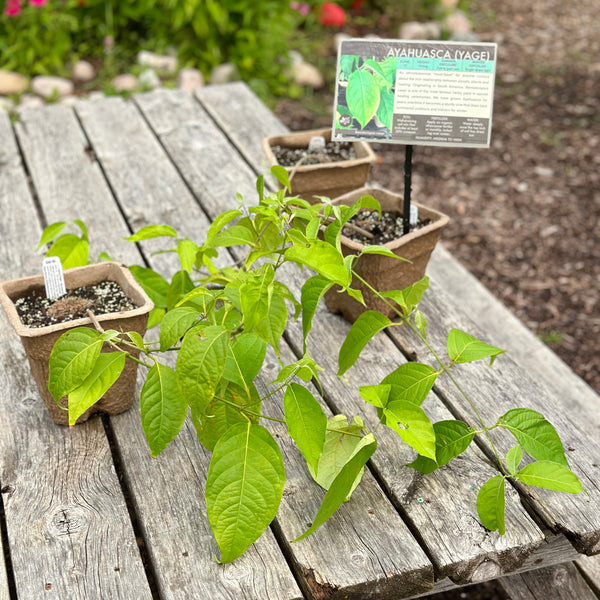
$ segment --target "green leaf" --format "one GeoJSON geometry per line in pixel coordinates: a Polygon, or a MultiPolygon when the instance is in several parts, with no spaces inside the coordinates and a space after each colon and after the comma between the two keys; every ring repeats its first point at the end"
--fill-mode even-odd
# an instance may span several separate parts
{"type": "Polygon", "coordinates": [[[345,264],[342,254],[334,247],[330,244],[321,240],[306,240],[306,243],[296,243],[286,250],[284,255],[286,260],[296,262],[309,267],[332,282],[344,287],[348,287],[351,283],[351,276],[345,264]]]}
{"type": "Polygon", "coordinates": [[[429,365],[421,363],[409,362],[399,366],[382,380],[382,383],[392,385],[389,398],[392,400],[403,400],[420,406],[431,390],[439,374],[434,368],[429,365]]]}
{"type": "Polygon", "coordinates": [[[197,320],[200,315],[198,308],[184,306],[176,308],[167,312],[162,321],[160,332],[160,351],[164,352],[174,345],[188,330],[197,320]]]}
{"type": "Polygon", "coordinates": [[[231,227],[218,233],[214,238],[211,245],[214,247],[227,247],[239,245],[246,245],[253,246],[255,238],[254,232],[247,228],[241,225],[232,225],[231,227]]]}
{"type": "Polygon", "coordinates": [[[320,405],[311,393],[303,386],[292,382],[286,389],[284,397],[284,406],[285,418],[289,434],[302,453],[308,465],[316,472],[318,468],[318,463],[322,453],[326,436],[327,418],[320,405]]]}
{"type": "Polygon", "coordinates": [[[134,234],[126,238],[127,241],[136,242],[159,237],[177,237],[177,233],[175,229],[166,225],[149,225],[143,227],[134,234]]]}
{"type": "Polygon", "coordinates": [[[226,211],[218,215],[209,228],[206,237],[204,247],[209,247],[212,245],[212,241],[219,231],[225,227],[229,223],[243,214],[238,209],[234,210],[226,211]]]}
{"type": "Polygon", "coordinates": [[[245,423],[249,420],[254,423],[259,423],[259,417],[254,415],[248,415],[244,410],[259,414],[261,407],[261,400],[255,385],[251,384],[248,390],[229,382],[223,380],[216,395],[210,400],[204,411],[200,412],[195,409],[191,411],[192,421],[195,427],[199,441],[204,445],[207,450],[212,451],[222,435],[233,426],[241,423],[245,423]]]}
{"type": "Polygon", "coordinates": [[[523,458],[523,453],[520,445],[516,445],[507,452],[506,459],[506,464],[510,473],[514,476],[523,458]]]}
{"type": "Polygon", "coordinates": [[[166,299],[167,310],[171,310],[177,305],[179,301],[195,288],[194,284],[187,270],[180,270],[174,274],[167,290],[166,299]]]}
{"type": "Polygon", "coordinates": [[[69,393],[79,386],[91,372],[102,348],[103,340],[98,332],[93,329],[85,327],[80,327],[68,331],[59,338],[53,348],[49,360],[49,370],[48,389],[57,402],[65,395],[69,393]]]}
{"type": "Polygon", "coordinates": [[[169,287],[169,282],[159,274],[151,269],[136,265],[128,267],[130,271],[141,286],[153,302],[156,308],[167,308],[167,301],[166,299],[169,287]]]}
{"type": "Polygon", "coordinates": [[[187,405],[178,390],[175,372],[170,368],[159,363],[155,364],[149,371],[140,394],[140,406],[142,426],[153,458],[159,455],[174,439],[184,424],[187,414],[187,405]]]}
{"type": "Polygon", "coordinates": [[[64,234],[54,242],[46,254],[47,257],[56,256],[60,258],[63,269],[68,269],[87,265],[89,261],[89,247],[88,242],[73,234],[64,234]]]}
{"type": "Polygon", "coordinates": [[[279,181],[282,186],[288,190],[288,192],[291,192],[291,187],[287,170],[279,165],[273,165],[270,170],[272,175],[279,181]]]}
{"type": "Polygon", "coordinates": [[[475,361],[484,358],[490,357],[490,367],[497,356],[505,351],[489,345],[466,333],[456,329],[452,329],[449,333],[447,341],[447,348],[448,354],[453,363],[460,364],[475,361]]]}
{"type": "Polygon", "coordinates": [[[340,349],[338,363],[339,367],[338,372],[338,376],[343,375],[356,361],[361,352],[368,342],[379,332],[393,323],[382,314],[375,311],[370,310],[362,313],[352,325],[340,349]]]}
{"type": "Polygon", "coordinates": [[[119,377],[124,367],[125,361],[125,353],[116,351],[118,352],[101,353],[98,357],[91,371],[83,382],[68,395],[68,405],[69,427],[74,426],[78,418],[87,410],[100,400],[107,391],[115,382],[119,377]]]}
{"type": "Polygon", "coordinates": [[[501,536],[505,533],[505,497],[504,493],[505,487],[505,479],[501,475],[497,475],[486,482],[479,491],[477,499],[477,511],[482,524],[490,531],[498,530],[501,536]]]}
{"type": "Polygon", "coordinates": [[[364,466],[373,454],[377,446],[376,438],[371,433],[361,438],[349,460],[345,463],[331,484],[314,519],[312,524],[309,529],[294,541],[299,541],[310,535],[319,527],[330,518],[347,498],[356,484],[357,477],[362,473],[364,466]]]}
{"type": "Polygon", "coordinates": [[[554,427],[538,412],[530,409],[518,408],[510,410],[499,419],[499,424],[510,431],[525,451],[538,461],[549,460],[563,465],[568,466],[561,441],[554,427]]]}
{"type": "Polygon", "coordinates": [[[366,254],[380,255],[399,260],[407,262],[411,262],[406,259],[402,257],[397,255],[388,248],[384,246],[378,245],[368,245],[361,251],[361,255],[366,254]]]}
{"type": "Polygon", "coordinates": [[[182,342],[176,365],[177,381],[180,392],[193,410],[203,412],[214,393],[224,370],[229,343],[230,331],[215,325],[205,329],[203,339],[193,330],[186,334],[182,342]]]}
{"type": "Polygon", "coordinates": [[[575,494],[584,490],[577,476],[567,467],[552,461],[542,460],[527,465],[516,473],[516,478],[525,484],[540,487],[546,489],[575,494]]]}
{"type": "Polygon", "coordinates": [[[399,304],[404,314],[407,315],[418,305],[429,286],[429,277],[425,276],[420,280],[402,290],[394,290],[381,293],[385,297],[393,300],[398,304],[399,304]]]}
{"type": "Polygon", "coordinates": [[[380,88],[376,81],[374,76],[365,70],[359,70],[352,73],[348,79],[348,85],[346,91],[346,98],[348,107],[353,115],[359,122],[363,129],[376,113],[378,107],[380,102],[380,88]]]}
{"type": "Polygon", "coordinates": [[[255,378],[258,374],[263,364],[266,353],[266,341],[254,333],[243,333],[231,342],[228,351],[223,377],[245,389],[248,395],[255,378]]]}
{"type": "Polygon", "coordinates": [[[149,330],[150,329],[161,323],[162,320],[165,314],[165,309],[161,308],[153,308],[150,312],[148,318],[148,322],[147,326],[149,330]]]}
{"type": "Polygon", "coordinates": [[[88,241],[88,232],[87,228],[85,224],[82,220],[76,219],[75,218],[74,222],[79,228],[81,232],[81,239],[87,241],[88,241]]]}
{"type": "Polygon", "coordinates": [[[436,461],[436,435],[430,420],[425,413],[420,407],[409,402],[401,401],[393,401],[388,403],[387,407],[383,409],[386,425],[398,433],[402,440],[417,451],[421,455],[436,461]]]}
{"type": "Polygon", "coordinates": [[[379,408],[384,408],[388,403],[392,386],[389,384],[381,384],[377,385],[363,386],[359,388],[359,392],[365,401],[379,408]]]}
{"type": "Polygon", "coordinates": [[[144,351],[145,347],[145,345],[142,337],[138,332],[134,331],[124,333],[136,347],[141,350],[144,351]]]}
{"type": "Polygon", "coordinates": [[[383,89],[380,91],[381,96],[380,103],[376,113],[377,117],[386,128],[391,132],[393,128],[393,116],[395,97],[395,92],[391,90],[383,89]]]}
{"type": "Polygon", "coordinates": [[[177,251],[182,269],[190,273],[192,273],[199,248],[197,244],[186,238],[178,242],[177,251]]]}
{"type": "Polygon", "coordinates": [[[324,277],[317,275],[306,280],[301,289],[302,321],[304,351],[306,351],[306,340],[312,326],[312,321],[316,312],[319,302],[324,295],[334,284],[324,277]]]}
{"type": "Polygon", "coordinates": [[[415,313],[414,321],[416,326],[420,331],[422,333],[423,337],[426,337],[426,319],[424,315],[421,311],[417,310],[415,313]]]}
{"type": "Polygon", "coordinates": [[[47,226],[44,230],[42,234],[39,242],[36,248],[36,252],[44,245],[54,240],[64,229],[66,225],[66,222],[56,222],[47,226]]]}
{"type": "Polygon", "coordinates": [[[241,556],[252,543],[257,540],[276,515],[282,497],[285,480],[285,472],[281,451],[269,432],[259,424],[243,423],[232,427],[220,438],[215,447],[208,472],[205,490],[208,519],[221,552],[221,563],[228,563],[241,556]]]}

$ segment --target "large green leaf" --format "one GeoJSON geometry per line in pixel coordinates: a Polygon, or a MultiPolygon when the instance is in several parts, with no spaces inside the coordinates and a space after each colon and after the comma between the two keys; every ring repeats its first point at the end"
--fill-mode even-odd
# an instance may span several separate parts
{"type": "Polygon", "coordinates": [[[170,310],[176,306],[182,298],[183,298],[195,288],[194,283],[188,272],[183,270],[181,271],[177,271],[171,280],[171,282],[167,291],[167,310],[170,310]]]}
{"type": "Polygon", "coordinates": [[[177,237],[177,231],[170,226],[166,225],[149,225],[143,227],[134,234],[126,238],[127,241],[134,242],[161,237],[177,237]]]}
{"type": "Polygon", "coordinates": [[[93,329],[85,327],[80,327],[68,331],[59,338],[53,348],[49,360],[49,370],[48,389],[56,401],[73,390],[82,383],[92,370],[95,363],[102,349],[103,339],[99,333],[93,329]]]}
{"type": "Polygon", "coordinates": [[[448,334],[447,343],[447,349],[449,357],[453,362],[458,364],[470,362],[490,357],[490,367],[497,356],[505,351],[489,345],[466,333],[456,329],[452,329],[448,334]]]}
{"type": "Polygon", "coordinates": [[[52,241],[61,234],[66,225],[66,222],[56,222],[49,225],[44,229],[37,247],[36,248],[36,253],[43,245],[52,241]]]}
{"type": "Polygon", "coordinates": [[[402,309],[403,313],[407,315],[418,305],[429,285],[429,279],[427,275],[420,280],[402,290],[394,290],[382,292],[383,296],[391,299],[398,303],[402,309]]]}
{"type": "Polygon", "coordinates": [[[153,458],[159,455],[162,451],[176,436],[184,424],[187,413],[187,406],[178,389],[175,372],[170,368],[157,362],[149,371],[140,394],[140,409],[142,426],[153,458]]]}
{"type": "Polygon", "coordinates": [[[258,374],[263,364],[266,352],[266,341],[254,333],[243,333],[231,342],[228,352],[223,377],[232,382],[245,389],[248,396],[253,382],[255,378],[258,374]]]}
{"type": "Polygon", "coordinates": [[[255,233],[249,229],[241,225],[232,225],[232,226],[218,233],[212,241],[212,247],[226,247],[238,245],[248,245],[252,246],[255,238],[255,233]]]}
{"type": "Polygon", "coordinates": [[[167,295],[169,287],[169,282],[163,277],[151,269],[136,265],[128,267],[131,272],[153,302],[156,308],[167,308],[167,295]]]}
{"type": "Polygon", "coordinates": [[[356,361],[361,352],[368,342],[380,331],[393,324],[387,317],[376,311],[369,310],[362,313],[352,325],[340,349],[338,364],[339,364],[338,375],[344,374],[356,361]]]}
{"type": "Polygon", "coordinates": [[[386,425],[398,433],[402,440],[416,450],[420,455],[436,461],[436,435],[430,420],[422,409],[418,406],[409,402],[403,401],[393,401],[388,403],[387,407],[383,409],[386,425]]]}
{"type": "Polygon", "coordinates": [[[382,89],[380,93],[381,94],[380,103],[376,113],[377,117],[386,128],[391,132],[393,128],[393,116],[395,96],[395,92],[391,90],[382,89]]]}
{"type": "Polygon", "coordinates": [[[308,389],[301,385],[292,382],[286,390],[284,397],[284,404],[285,418],[289,434],[302,453],[308,465],[317,472],[319,460],[322,454],[326,436],[327,418],[320,405],[308,389]]]}
{"type": "Polygon", "coordinates": [[[318,239],[314,240],[308,240],[304,243],[296,243],[285,251],[285,259],[299,263],[309,267],[330,281],[343,287],[348,287],[351,282],[351,276],[347,268],[342,255],[337,249],[330,244],[321,240],[318,239]]]}
{"type": "Polygon", "coordinates": [[[181,306],[167,312],[161,322],[160,337],[160,351],[164,352],[174,345],[188,330],[197,320],[200,314],[198,309],[190,306],[181,306]]]}
{"type": "Polygon", "coordinates": [[[516,473],[516,478],[525,484],[540,487],[551,490],[575,494],[584,490],[577,476],[567,467],[552,461],[542,460],[527,465],[516,473]]]}
{"type": "Polygon", "coordinates": [[[219,214],[212,223],[206,235],[205,247],[211,246],[212,241],[219,231],[225,227],[229,223],[238,217],[242,216],[242,212],[236,209],[234,210],[230,210],[219,214]]]}
{"type": "Polygon", "coordinates": [[[120,375],[124,367],[125,361],[125,354],[121,352],[118,351],[109,353],[101,353],[98,357],[91,371],[84,381],[76,388],[68,394],[68,404],[69,426],[74,426],[78,418],[98,401],[116,381],[120,375]]]}
{"type": "Polygon", "coordinates": [[[178,242],[177,251],[180,261],[182,269],[190,273],[192,273],[199,249],[198,244],[186,238],[178,242]]]}
{"type": "Polygon", "coordinates": [[[224,371],[229,343],[230,331],[215,325],[205,329],[203,339],[192,329],[183,339],[178,356],[176,370],[178,388],[188,404],[196,411],[203,412],[214,393],[224,371]]]}
{"type": "Polygon", "coordinates": [[[363,129],[376,113],[380,102],[380,88],[374,76],[367,71],[362,69],[354,72],[348,77],[348,85],[346,91],[346,98],[348,107],[353,115],[358,121],[363,129]]]}
{"type": "Polygon", "coordinates": [[[254,423],[258,423],[261,406],[261,399],[253,383],[247,390],[233,383],[223,380],[219,386],[216,394],[208,403],[205,410],[201,412],[195,409],[191,411],[192,421],[196,430],[198,439],[209,451],[213,451],[216,444],[222,435],[233,426],[241,423],[245,423],[249,420],[254,423]],[[250,411],[250,415],[244,411],[250,411]]]}
{"type": "Polygon", "coordinates": [[[357,480],[362,472],[366,463],[375,451],[377,446],[376,438],[372,434],[368,434],[362,437],[356,446],[353,454],[343,466],[332,482],[312,523],[309,529],[294,541],[299,541],[310,535],[328,519],[329,519],[348,497],[351,492],[354,488],[357,480]]]}
{"type": "Polygon", "coordinates": [[[303,335],[304,351],[306,351],[306,339],[312,325],[312,321],[319,303],[321,299],[324,295],[334,284],[324,277],[317,275],[306,280],[302,287],[301,292],[302,318],[303,335]]]}
{"type": "Polygon", "coordinates": [[[504,493],[505,487],[505,479],[501,475],[497,475],[486,482],[481,488],[478,494],[477,501],[477,509],[479,517],[482,523],[488,530],[493,531],[498,530],[501,536],[505,533],[505,497],[504,493]]]}
{"type": "Polygon", "coordinates": [[[246,422],[231,427],[219,440],[214,449],[208,473],[205,491],[208,518],[214,535],[221,551],[221,563],[228,563],[241,556],[252,543],[257,540],[276,515],[282,497],[285,480],[285,471],[281,452],[270,433],[262,426],[246,422]]]}
{"type": "Polygon", "coordinates": [[[64,234],[54,242],[46,254],[47,257],[56,256],[60,258],[63,269],[67,269],[87,265],[89,261],[89,246],[88,241],[73,234],[64,234]]]}
{"type": "Polygon", "coordinates": [[[568,466],[560,438],[551,423],[547,421],[541,413],[530,409],[519,408],[510,410],[499,419],[499,424],[509,430],[523,448],[534,458],[541,461],[547,460],[568,466]]]}
{"type": "Polygon", "coordinates": [[[439,374],[433,367],[422,363],[409,362],[401,365],[385,377],[382,381],[383,384],[388,384],[392,385],[389,396],[389,400],[403,400],[418,405],[422,404],[432,388],[439,374]]]}
{"type": "Polygon", "coordinates": [[[516,445],[507,452],[506,459],[506,463],[509,473],[515,475],[521,462],[523,458],[523,453],[520,445],[516,445]]]}

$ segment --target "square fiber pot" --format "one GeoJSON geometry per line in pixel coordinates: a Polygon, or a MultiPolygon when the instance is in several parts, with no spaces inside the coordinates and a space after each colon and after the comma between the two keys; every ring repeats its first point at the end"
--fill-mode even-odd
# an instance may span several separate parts
{"type": "MultiPolygon", "coordinates": [[[[383,245],[397,255],[411,261],[410,263],[379,255],[362,255],[355,265],[354,270],[372,286],[379,291],[399,290],[408,287],[423,277],[432,252],[439,238],[442,229],[449,221],[449,217],[438,211],[413,203],[419,210],[420,221],[428,220],[432,221],[424,227],[383,245]]],[[[349,321],[354,322],[361,313],[369,309],[376,310],[391,318],[395,315],[394,311],[386,304],[377,298],[362,284],[354,278],[352,288],[361,290],[367,307],[365,307],[345,293],[338,293],[340,288],[336,286],[325,293],[325,303],[331,312],[340,313],[349,321]]],[[[396,212],[403,215],[403,197],[386,189],[362,188],[335,199],[334,204],[352,205],[364,195],[374,196],[380,203],[382,211],[396,212]]],[[[366,246],[341,235],[342,250],[344,255],[359,254],[366,246]]]]}
{"type": "MultiPolygon", "coordinates": [[[[356,153],[357,159],[313,165],[301,165],[297,167],[291,180],[292,195],[296,195],[312,204],[317,200],[312,196],[323,196],[334,198],[357,188],[364,186],[368,178],[370,167],[376,157],[369,144],[361,141],[353,141],[353,145],[356,153]]],[[[277,160],[272,150],[272,146],[278,145],[291,148],[307,148],[311,138],[315,136],[323,136],[327,142],[331,141],[332,129],[325,129],[311,130],[264,138],[262,142],[262,148],[271,166],[278,165],[277,160]]],[[[294,167],[285,167],[289,174],[294,171],[294,167]]]]}
{"type": "MultiPolygon", "coordinates": [[[[49,359],[53,347],[58,338],[68,330],[83,326],[94,328],[92,321],[87,317],[39,328],[24,327],[13,304],[19,298],[27,296],[36,289],[44,292],[44,281],[41,275],[2,282],[0,286],[0,303],[4,309],[13,328],[19,336],[26,352],[30,367],[40,393],[53,420],[58,424],[68,425],[67,396],[60,400],[61,409],[48,391],[49,359]]],[[[147,327],[148,314],[153,308],[152,302],[127,268],[113,261],[65,270],[64,275],[67,290],[107,281],[116,281],[137,307],[133,310],[96,316],[97,320],[105,330],[112,329],[119,331],[136,331],[143,336],[147,327]]],[[[99,401],[78,419],[78,423],[87,420],[93,413],[100,411],[109,414],[117,414],[131,408],[135,395],[137,365],[134,361],[126,360],[123,372],[115,383],[99,401]]],[[[105,345],[102,351],[110,351],[109,347],[105,345]]]]}

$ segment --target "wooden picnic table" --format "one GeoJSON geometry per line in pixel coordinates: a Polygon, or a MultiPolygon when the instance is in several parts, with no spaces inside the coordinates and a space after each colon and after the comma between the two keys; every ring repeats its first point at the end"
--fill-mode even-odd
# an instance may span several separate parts
{"type": "MultiPolygon", "coordinates": [[[[0,318],[0,600],[77,599],[263,599],[330,598],[401,599],[499,577],[513,597],[532,600],[550,584],[556,598],[562,584],[570,598],[592,598],[600,580],[600,562],[580,556],[600,553],[600,398],[495,299],[440,246],[430,264],[431,287],[422,304],[434,344],[444,347],[445,331],[454,326],[510,350],[491,367],[471,364],[455,374],[491,423],[510,407],[523,406],[539,410],[555,425],[568,450],[569,463],[588,493],[574,496],[540,489],[512,487],[507,496],[506,535],[486,531],[477,518],[476,497],[480,485],[496,473],[487,445],[475,446],[431,475],[423,476],[405,465],[414,457],[396,434],[379,431],[379,447],[353,497],[318,532],[298,543],[291,543],[313,519],[324,493],[311,479],[300,454],[277,422],[268,424],[281,443],[288,478],[278,518],[243,557],[228,565],[219,565],[204,506],[204,487],[209,459],[189,421],[173,444],[157,459],[151,459],[136,407],[119,416],[94,418],[70,430],[50,421],[30,375],[22,347],[3,314],[0,318]]],[[[0,110],[0,280],[39,273],[42,257],[33,253],[45,224],[80,218],[89,226],[92,257],[104,251],[128,264],[145,264],[171,275],[176,265],[168,255],[151,255],[152,244],[132,245],[123,239],[144,225],[163,223],[200,242],[212,219],[220,212],[237,206],[236,191],[253,200],[256,175],[268,171],[260,146],[261,139],[287,130],[243,83],[205,87],[196,94],[162,89],[124,99],[117,97],[79,101],[73,108],[58,104],[24,111],[15,124],[0,110]]],[[[355,391],[359,384],[378,383],[383,375],[407,360],[428,360],[421,346],[402,327],[376,337],[347,375],[348,385],[336,377],[337,354],[331,350],[345,337],[350,324],[323,309],[318,311],[308,347],[312,355],[325,369],[323,403],[329,413],[360,414],[372,425],[377,417],[355,391]]],[[[426,404],[432,418],[471,418],[463,399],[440,378],[426,404]]],[[[299,325],[293,325],[281,349],[284,361],[303,351],[294,344],[299,325]]],[[[274,360],[259,377],[259,386],[271,381],[277,365],[274,360]]],[[[297,293],[302,282],[292,274],[288,283],[297,293]]]]}

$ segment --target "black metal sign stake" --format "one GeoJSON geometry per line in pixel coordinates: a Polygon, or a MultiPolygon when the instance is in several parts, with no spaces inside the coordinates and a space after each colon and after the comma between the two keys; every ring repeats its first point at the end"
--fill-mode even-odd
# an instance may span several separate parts
{"type": "Polygon", "coordinates": [[[404,175],[404,192],[403,215],[403,235],[408,234],[410,229],[410,218],[411,196],[412,163],[412,153],[413,145],[405,145],[405,152],[404,175]]]}

